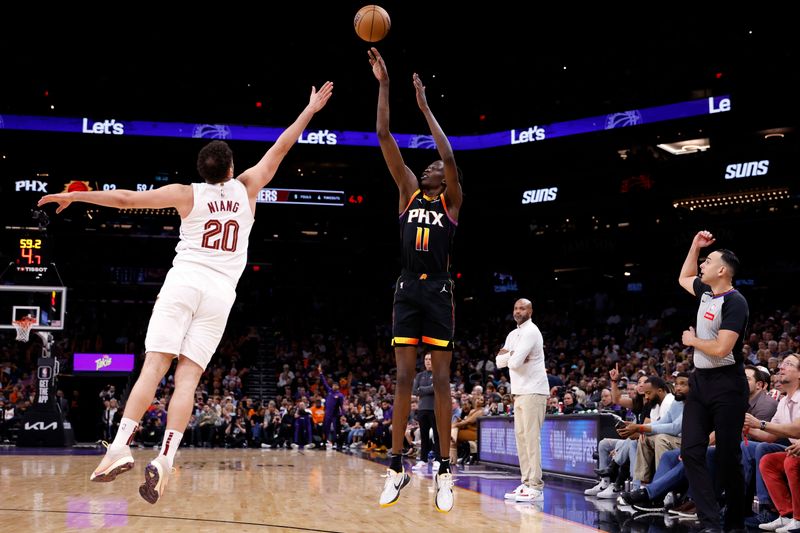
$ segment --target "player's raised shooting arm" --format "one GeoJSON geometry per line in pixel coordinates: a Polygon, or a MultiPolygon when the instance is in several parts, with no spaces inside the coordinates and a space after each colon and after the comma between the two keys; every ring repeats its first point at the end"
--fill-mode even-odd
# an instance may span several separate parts
{"type": "Polygon", "coordinates": [[[312,87],[308,105],[304,109],[293,123],[283,131],[277,140],[256,165],[244,171],[238,178],[244,183],[251,198],[255,197],[261,189],[267,185],[273,178],[280,164],[288,152],[297,141],[315,113],[322,109],[331,97],[334,83],[327,80],[318,91],[312,87]]]}
{"type": "Polygon", "coordinates": [[[415,88],[417,103],[425,118],[435,142],[440,157],[444,165],[445,182],[447,186],[444,194],[450,211],[456,216],[461,206],[463,197],[461,184],[458,178],[458,170],[451,145],[441,126],[436,119],[427,102],[425,88],[418,74],[414,73],[413,78],[413,84],[415,88]]]}
{"type": "Polygon", "coordinates": [[[405,208],[412,195],[418,188],[418,181],[412,171],[405,165],[402,155],[396,142],[389,129],[390,116],[389,97],[389,78],[385,63],[378,51],[373,47],[368,51],[369,59],[374,74],[379,83],[379,90],[377,108],[376,131],[380,147],[389,171],[397,185],[400,192],[399,205],[399,212],[405,208]]]}

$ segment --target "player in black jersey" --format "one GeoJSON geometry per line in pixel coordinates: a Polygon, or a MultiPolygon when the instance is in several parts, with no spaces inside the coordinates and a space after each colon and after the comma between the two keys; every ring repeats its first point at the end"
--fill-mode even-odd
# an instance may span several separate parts
{"type": "MultiPolygon", "coordinates": [[[[379,82],[377,113],[377,133],[384,159],[399,190],[400,233],[402,246],[402,271],[395,288],[393,320],[393,338],[397,367],[397,380],[392,422],[392,461],[380,500],[382,507],[396,503],[401,489],[410,481],[402,466],[401,453],[409,412],[412,384],[416,369],[417,347],[421,343],[431,347],[436,421],[439,436],[449,435],[451,427],[450,372],[454,326],[453,284],[448,271],[453,238],[462,201],[462,191],[454,155],[450,143],[429,107],[423,83],[415,72],[413,79],[417,103],[427,122],[441,159],[430,164],[419,178],[406,166],[398,146],[389,129],[389,78],[385,63],[375,47],[368,52],[373,73],[379,82]]],[[[440,468],[434,475],[436,489],[435,508],[447,513],[453,506],[452,478],[449,462],[449,438],[441,438],[439,443],[441,456],[440,468]]]]}

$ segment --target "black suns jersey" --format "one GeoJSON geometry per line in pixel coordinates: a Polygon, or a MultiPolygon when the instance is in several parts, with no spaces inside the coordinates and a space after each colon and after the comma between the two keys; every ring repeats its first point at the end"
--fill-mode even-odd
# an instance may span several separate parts
{"type": "Polygon", "coordinates": [[[443,193],[436,197],[432,198],[426,196],[418,189],[413,195],[408,205],[399,218],[402,248],[401,253],[402,268],[408,272],[434,274],[448,272],[454,235],[458,223],[450,217],[443,193]]]}

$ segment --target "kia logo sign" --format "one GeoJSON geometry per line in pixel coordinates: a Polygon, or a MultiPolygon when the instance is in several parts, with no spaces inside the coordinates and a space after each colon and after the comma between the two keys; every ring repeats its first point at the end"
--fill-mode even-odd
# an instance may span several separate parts
{"type": "Polygon", "coordinates": [[[57,422],[53,422],[49,424],[45,425],[45,423],[41,421],[32,424],[28,422],[25,423],[24,428],[26,430],[56,430],[58,426],[57,422]]]}

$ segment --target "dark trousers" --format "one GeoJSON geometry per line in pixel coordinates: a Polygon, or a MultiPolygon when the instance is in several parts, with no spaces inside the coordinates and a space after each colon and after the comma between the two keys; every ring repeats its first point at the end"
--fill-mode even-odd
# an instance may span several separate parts
{"type": "Polygon", "coordinates": [[[416,417],[419,423],[421,446],[419,461],[427,462],[429,453],[432,449],[434,451],[436,460],[440,460],[439,439],[436,426],[435,411],[431,410],[418,410],[416,417]],[[430,440],[430,429],[433,429],[434,440],[430,440]]]}
{"type": "Polygon", "coordinates": [[[295,418],[294,423],[294,443],[302,446],[313,442],[313,433],[311,417],[306,415],[304,416],[295,418]]]}
{"type": "Polygon", "coordinates": [[[322,431],[322,444],[324,445],[327,438],[334,444],[341,429],[341,424],[339,415],[326,415],[323,422],[322,431]]]}
{"type": "Polygon", "coordinates": [[[720,483],[719,488],[725,491],[726,499],[725,530],[744,528],[744,512],[751,507],[745,503],[745,489],[740,446],[744,417],[748,404],[748,386],[742,365],[733,365],[714,369],[697,369],[690,376],[690,392],[686,401],[683,415],[681,456],[684,462],[686,474],[697,509],[698,517],[704,528],[720,528],[719,505],[714,488],[714,482],[706,465],[706,457],[709,441],[709,434],[714,430],[716,442],[716,468],[720,483]]]}

